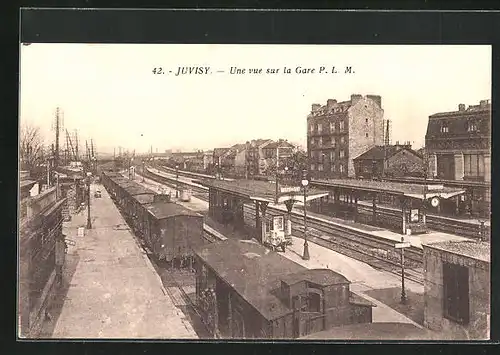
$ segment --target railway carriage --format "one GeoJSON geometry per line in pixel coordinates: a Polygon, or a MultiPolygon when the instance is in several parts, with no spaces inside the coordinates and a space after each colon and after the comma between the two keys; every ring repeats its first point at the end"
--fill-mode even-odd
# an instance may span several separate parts
{"type": "Polygon", "coordinates": [[[144,236],[146,244],[152,253],[160,260],[164,260],[173,266],[180,267],[186,266],[186,262],[191,262],[193,255],[193,249],[206,243],[203,234],[203,216],[175,203],[158,202],[143,206],[148,211],[145,215],[144,227],[144,236]]]}

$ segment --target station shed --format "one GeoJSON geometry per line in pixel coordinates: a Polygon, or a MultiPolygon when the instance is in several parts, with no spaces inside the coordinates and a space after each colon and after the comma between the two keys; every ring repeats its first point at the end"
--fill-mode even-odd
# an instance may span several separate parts
{"type": "Polygon", "coordinates": [[[329,195],[319,199],[316,208],[321,211],[329,207],[338,212],[342,212],[346,215],[351,215],[356,222],[358,218],[358,200],[372,200],[372,223],[376,225],[380,221],[377,221],[377,201],[381,201],[381,196],[389,196],[395,204],[400,205],[402,216],[400,227],[403,234],[422,233],[427,232],[426,217],[425,211],[429,206],[440,207],[441,201],[465,194],[465,190],[441,185],[424,185],[405,183],[357,179],[329,179],[327,180],[314,180],[310,183],[316,187],[329,190],[329,195]]]}
{"type": "Polygon", "coordinates": [[[308,269],[275,252],[269,250],[255,241],[227,239],[221,242],[207,245],[195,250],[196,288],[196,301],[203,320],[215,337],[232,338],[290,339],[325,330],[334,326],[358,323],[368,323],[372,321],[372,310],[373,304],[350,291],[350,281],[343,276],[329,269],[308,269]]]}
{"type": "Polygon", "coordinates": [[[469,240],[451,241],[423,244],[424,258],[424,325],[432,330],[451,335],[457,340],[482,340],[489,339],[490,319],[490,277],[491,259],[489,243],[469,240]]]}
{"type": "Polygon", "coordinates": [[[255,231],[259,242],[264,243],[270,238],[283,238],[291,240],[291,221],[290,214],[295,203],[305,204],[310,201],[323,197],[328,196],[328,192],[306,187],[306,194],[300,186],[287,186],[283,184],[277,187],[276,182],[249,180],[236,180],[232,181],[209,179],[194,182],[209,188],[209,215],[216,220],[225,224],[232,223],[235,228],[244,229],[245,225],[244,216],[244,204],[255,203],[255,231]],[[272,216],[266,216],[266,209],[270,203],[277,205],[284,204],[288,211],[272,216]]]}

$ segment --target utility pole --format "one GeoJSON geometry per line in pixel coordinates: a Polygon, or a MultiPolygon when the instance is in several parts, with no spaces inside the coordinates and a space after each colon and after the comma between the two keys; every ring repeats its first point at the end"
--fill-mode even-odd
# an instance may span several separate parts
{"type": "Polygon", "coordinates": [[[58,107],[56,108],[55,127],[56,138],[55,145],[54,164],[56,167],[59,166],[59,135],[61,126],[60,123],[60,108],[58,107]]]}
{"type": "Polygon", "coordinates": [[[79,145],[78,136],[78,132],[77,130],[73,131],[75,132],[75,149],[76,161],[77,161],[81,160],[79,158],[79,145]]]}

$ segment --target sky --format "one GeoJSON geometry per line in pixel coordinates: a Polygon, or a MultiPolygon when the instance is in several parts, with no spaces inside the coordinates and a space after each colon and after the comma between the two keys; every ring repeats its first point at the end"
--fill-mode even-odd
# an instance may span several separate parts
{"type": "Polygon", "coordinates": [[[39,126],[47,145],[56,141],[52,127],[57,106],[64,113],[64,128],[73,133],[77,128],[81,149],[85,148],[85,140],[93,139],[99,152],[112,153],[120,147],[138,152],[176,150],[210,149],[224,147],[258,138],[285,139],[306,146],[306,119],[313,103],[326,104],[327,99],[349,100],[351,94],[381,95],[385,118],[392,122],[392,141],[410,141],[416,149],[423,145],[428,116],[434,113],[457,110],[459,104],[473,105],[491,97],[491,46],[470,46],[432,45],[427,46],[337,45],[204,45],[182,44],[35,44],[20,47],[20,123],[39,126]],[[210,74],[175,75],[179,67],[210,67],[210,74]],[[246,74],[230,74],[231,66],[246,70],[246,74]],[[297,73],[296,67],[316,69],[313,73],[297,73]],[[249,69],[263,68],[263,74],[248,73],[249,69]],[[278,74],[266,74],[267,68],[279,69],[278,74]],[[164,74],[154,74],[152,69],[162,67],[164,74]],[[291,74],[283,74],[284,67],[291,69],[291,74]],[[347,66],[352,68],[352,73],[344,73],[347,66]],[[317,73],[322,65],[327,72],[317,73]],[[330,72],[335,65],[336,75],[330,72]]]}

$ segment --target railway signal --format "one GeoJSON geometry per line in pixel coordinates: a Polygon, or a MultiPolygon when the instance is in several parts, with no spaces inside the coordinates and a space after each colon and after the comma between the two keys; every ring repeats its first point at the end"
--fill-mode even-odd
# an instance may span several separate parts
{"type": "Polygon", "coordinates": [[[405,279],[404,258],[404,249],[410,247],[411,243],[410,242],[406,242],[404,241],[404,237],[401,237],[401,243],[396,243],[395,246],[396,249],[401,249],[401,257],[402,277],[402,281],[401,300],[401,304],[405,304],[407,303],[407,299],[405,289],[405,279]]]}

